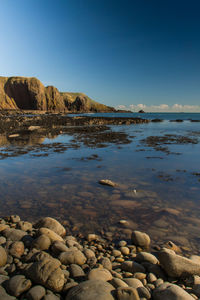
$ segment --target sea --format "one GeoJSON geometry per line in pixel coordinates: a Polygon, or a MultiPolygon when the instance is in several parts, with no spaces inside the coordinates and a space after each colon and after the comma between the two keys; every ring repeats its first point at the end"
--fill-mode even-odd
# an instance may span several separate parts
{"type": "Polygon", "coordinates": [[[106,236],[117,239],[130,238],[132,230],[146,231],[150,235],[153,244],[162,244],[171,241],[183,247],[187,251],[199,254],[200,244],[199,228],[200,224],[200,113],[146,113],[142,114],[132,113],[97,113],[95,114],[83,114],[88,116],[125,117],[138,117],[151,120],[156,119],[162,119],[162,122],[150,122],[146,124],[126,125],[115,126],[111,125],[99,132],[92,131],[89,135],[78,131],[52,136],[35,137],[23,142],[18,141],[12,142],[5,136],[0,136],[0,216],[5,217],[6,215],[17,214],[25,221],[35,221],[44,216],[51,216],[62,222],[74,233],[102,233],[106,236]],[[115,187],[106,186],[98,184],[100,179],[109,179],[116,183],[115,187]],[[105,138],[104,142],[98,142],[98,134],[105,138]]]}

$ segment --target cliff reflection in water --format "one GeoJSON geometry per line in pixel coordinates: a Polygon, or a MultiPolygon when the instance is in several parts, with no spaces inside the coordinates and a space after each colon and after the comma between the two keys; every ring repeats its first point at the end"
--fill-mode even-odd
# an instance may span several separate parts
{"type": "Polygon", "coordinates": [[[44,143],[44,142],[46,138],[50,139],[54,139],[58,136],[56,135],[49,134],[45,136],[43,136],[36,134],[32,133],[30,134],[25,134],[21,135],[17,134],[9,135],[0,135],[0,147],[11,146],[31,146],[44,143]]]}

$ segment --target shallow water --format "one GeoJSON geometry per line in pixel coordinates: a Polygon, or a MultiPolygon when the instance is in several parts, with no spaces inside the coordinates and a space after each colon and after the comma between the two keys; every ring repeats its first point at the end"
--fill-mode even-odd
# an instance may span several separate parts
{"type": "Polygon", "coordinates": [[[30,138],[19,144],[16,139],[12,139],[2,136],[0,140],[0,152],[9,153],[9,157],[1,157],[0,164],[0,192],[1,216],[12,214],[18,214],[25,220],[35,221],[42,216],[52,216],[62,221],[67,220],[75,232],[79,230],[84,233],[104,230],[108,236],[112,234],[117,238],[129,237],[132,229],[144,230],[149,233],[155,243],[164,242],[170,240],[187,247],[197,253],[200,245],[199,232],[200,218],[200,166],[199,162],[200,140],[200,124],[187,121],[181,123],[167,122],[124,126],[109,126],[114,131],[128,134],[130,143],[122,144],[115,142],[108,142],[98,147],[84,142],[87,136],[78,136],[74,134],[44,137],[30,138]],[[146,143],[146,138],[150,136],[162,136],[167,135],[190,137],[196,143],[170,144],[165,144],[169,151],[158,150],[146,143]],[[119,184],[116,188],[102,186],[97,182],[101,179],[109,179],[119,184]],[[122,225],[118,222],[123,219],[128,221],[122,225]]]}

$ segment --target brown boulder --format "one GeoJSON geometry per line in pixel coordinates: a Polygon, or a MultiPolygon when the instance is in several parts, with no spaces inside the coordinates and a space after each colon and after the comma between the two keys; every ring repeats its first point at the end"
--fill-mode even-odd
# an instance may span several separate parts
{"type": "Polygon", "coordinates": [[[36,254],[34,258],[34,262],[27,265],[25,272],[26,276],[36,283],[37,284],[42,285],[51,290],[55,292],[60,292],[62,289],[64,285],[64,274],[60,268],[61,263],[56,259],[55,259],[46,253],[41,252],[41,253],[36,254]]]}

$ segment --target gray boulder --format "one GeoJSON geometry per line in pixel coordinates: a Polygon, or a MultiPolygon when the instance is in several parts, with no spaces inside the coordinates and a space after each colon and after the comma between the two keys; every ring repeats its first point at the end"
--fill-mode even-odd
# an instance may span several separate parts
{"type": "Polygon", "coordinates": [[[50,255],[46,254],[46,255],[41,252],[41,253],[35,255],[35,261],[32,263],[28,264],[25,270],[26,275],[37,284],[42,285],[51,290],[56,292],[60,292],[62,289],[64,285],[64,274],[60,268],[61,262],[56,259],[52,258],[50,255]]]}

